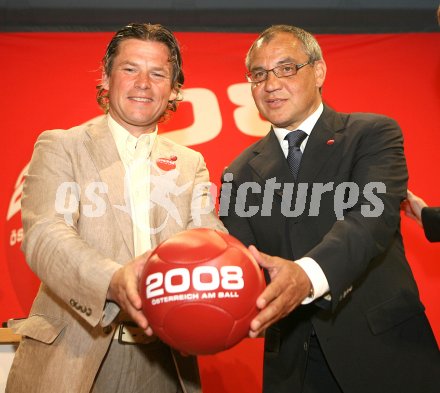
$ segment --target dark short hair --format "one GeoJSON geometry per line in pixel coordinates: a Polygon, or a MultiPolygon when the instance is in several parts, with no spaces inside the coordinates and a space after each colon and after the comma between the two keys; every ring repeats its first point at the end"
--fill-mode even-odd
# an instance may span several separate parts
{"type": "MultiPolygon", "coordinates": [[[[182,68],[182,60],[179,43],[172,32],[165,27],[159,24],[147,24],[131,23],[116,32],[107,47],[106,52],[102,60],[102,68],[106,75],[110,75],[112,70],[114,59],[118,53],[118,50],[121,42],[128,39],[134,39],[158,42],[165,44],[169,50],[169,60],[172,66],[172,75],[171,86],[177,92],[177,96],[175,100],[169,101],[167,110],[163,117],[170,111],[176,111],[178,102],[182,100],[181,89],[184,82],[184,76],[182,68]]],[[[106,114],[108,111],[108,91],[102,87],[102,82],[96,86],[97,90],[97,102],[106,114]]]]}

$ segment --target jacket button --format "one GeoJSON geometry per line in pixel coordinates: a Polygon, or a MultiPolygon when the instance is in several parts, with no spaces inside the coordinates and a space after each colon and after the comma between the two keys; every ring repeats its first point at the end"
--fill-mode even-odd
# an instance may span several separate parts
{"type": "Polygon", "coordinates": [[[111,325],[107,325],[109,326],[105,326],[103,329],[104,334],[108,335],[109,334],[112,332],[112,328],[111,325]]]}
{"type": "Polygon", "coordinates": [[[304,351],[307,351],[308,349],[308,343],[306,340],[303,345],[304,351]]]}

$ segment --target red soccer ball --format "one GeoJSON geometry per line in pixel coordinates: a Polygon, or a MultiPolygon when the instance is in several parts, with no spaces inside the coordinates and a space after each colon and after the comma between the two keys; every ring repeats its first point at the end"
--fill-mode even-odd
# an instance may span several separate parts
{"type": "Polygon", "coordinates": [[[143,304],[143,311],[156,335],[172,347],[188,354],[212,354],[230,348],[247,336],[250,326],[250,322],[257,314],[256,300],[265,287],[264,274],[246,247],[233,236],[210,229],[199,228],[184,231],[166,240],[154,249],[145,266],[141,279],[140,291],[143,304]]]}

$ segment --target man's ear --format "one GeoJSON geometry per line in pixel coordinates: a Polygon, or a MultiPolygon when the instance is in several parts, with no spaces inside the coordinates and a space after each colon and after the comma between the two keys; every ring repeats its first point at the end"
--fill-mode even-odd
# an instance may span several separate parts
{"type": "Polygon", "coordinates": [[[174,88],[172,88],[170,96],[168,100],[169,101],[173,101],[179,96],[178,89],[174,88]]]}
{"type": "Polygon", "coordinates": [[[320,88],[323,86],[325,80],[326,74],[326,64],[324,60],[317,60],[319,61],[315,61],[314,66],[315,78],[317,87],[320,88]]]}

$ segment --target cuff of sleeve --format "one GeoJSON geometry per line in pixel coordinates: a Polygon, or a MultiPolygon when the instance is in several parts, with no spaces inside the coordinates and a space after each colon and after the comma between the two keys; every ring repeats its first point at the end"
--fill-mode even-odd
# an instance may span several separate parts
{"type": "Polygon", "coordinates": [[[310,303],[316,299],[324,295],[329,292],[329,285],[325,275],[323,271],[317,262],[313,259],[309,257],[305,257],[295,261],[305,272],[309,278],[312,284],[312,291],[310,295],[303,300],[301,304],[305,305],[310,303]]]}
{"type": "Polygon", "coordinates": [[[106,290],[101,293],[105,296],[102,300],[102,306],[100,309],[102,310],[99,323],[104,327],[110,325],[116,317],[120,310],[119,306],[115,303],[107,300],[106,296],[107,296],[109,286],[112,278],[116,271],[122,268],[122,265],[114,262],[105,267],[106,274],[106,278],[103,282],[103,286],[106,290]]]}

